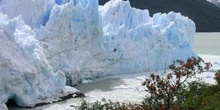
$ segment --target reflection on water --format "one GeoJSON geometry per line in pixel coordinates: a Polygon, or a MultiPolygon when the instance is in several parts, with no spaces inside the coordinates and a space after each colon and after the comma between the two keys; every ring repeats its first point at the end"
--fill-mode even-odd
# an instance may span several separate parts
{"type": "Polygon", "coordinates": [[[195,40],[194,38],[194,43],[193,47],[196,53],[201,54],[207,54],[216,55],[220,55],[220,32],[215,32],[217,33],[196,33],[195,40]]]}

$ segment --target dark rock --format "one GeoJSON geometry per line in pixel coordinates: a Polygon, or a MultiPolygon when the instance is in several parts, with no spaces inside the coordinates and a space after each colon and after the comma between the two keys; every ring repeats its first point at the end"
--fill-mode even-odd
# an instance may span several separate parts
{"type": "Polygon", "coordinates": [[[76,98],[80,98],[85,97],[85,94],[80,92],[77,92],[73,94],[73,97],[76,98]]]}
{"type": "MultiPolygon", "coordinates": [[[[75,98],[80,98],[85,97],[85,94],[80,92],[75,92],[75,93],[67,95],[68,96],[60,97],[58,101],[52,102],[54,103],[63,101],[68,99],[75,98]]],[[[51,104],[52,103],[40,103],[38,104],[34,105],[36,106],[30,107],[21,107],[17,106],[20,108],[34,108],[40,106],[51,104]]],[[[10,104],[11,105],[12,104],[16,104],[12,102],[14,101],[12,100],[10,100],[7,105],[10,104]]]]}

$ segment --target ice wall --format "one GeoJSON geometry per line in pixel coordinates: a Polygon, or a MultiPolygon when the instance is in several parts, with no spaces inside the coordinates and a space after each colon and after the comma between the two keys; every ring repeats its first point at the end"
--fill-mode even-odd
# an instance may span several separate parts
{"type": "Polygon", "coordinates": [[[8,15],[9,19],[10,17],[11,19],[20,15],[22,15],[22,17],[25,23],[29,25],[32,28],[40,27],[41,25],[45,25],[49,17],[51,9],[55,5],[54,0],[0,0],[0,12],[2,12],[4,14],[8,15]]]}
{"type": "Polygon", "coordinates": [[[136,9],[131,7],[129,1],[116,0],[112,0],[99,8],[102,17],[103,31],[103,47],[105,48],[107,55],[107,59],[110,63],[106,66],[113,69],[109,72],[110,74],[129,73],[141,72],[158,69],[163,69],[171,63],[176,59],[186,59],[187,57],[196,56],[192,48],[192,45],[195,32],[195,25],[192,20],[191,20],[186,17],[180,15],[182,14],[172,12],[165,14],[158,13],[153,15],[154,16],[150,18],[148,10],[142,10],[136,9]]]}
{"type": "Polygon", "coordinates": [[[62,5],[55,5],[52,10],[49,20],[44,28],[43,25],[37,32],[37,38],[39,39],[40,43],[44,49],[44,51],[49,62],[55,70],[59,70],[63,71],[66,75],[67,79],[67,85],[74,85],[78,83],[82,78],[90,78],[94,77],[98,74],[101,74],[102,71],[97,70],[102,66],[99,62],[103,57],[104,53],[101,48],[102,28],[100,23],[98,11],[98,0],[74,0],[62,5]]]}
{"type": "Polygon", "coordinates": [[[0,104],[3,109],[5,107],[2,104],[6,103],[8,99],[13,99],[19,106],[26,107],[31,107],[39,103],[46,103],[54,101],[63,96],[68,95],[68,92],[77,92],[75,91],[67,91],[65,87],[66,80],[65,75],[61,71],[53,72],[53,68],[49,64],[44,53],[43,52],[43,48],[39,45],[39,41],[35,38],[35,34],[28,25],[24,23],[21,16],[17,17],[13,19],[9,19],[5,14],[0,13],[0,56],[0,99],[0,104]]]}

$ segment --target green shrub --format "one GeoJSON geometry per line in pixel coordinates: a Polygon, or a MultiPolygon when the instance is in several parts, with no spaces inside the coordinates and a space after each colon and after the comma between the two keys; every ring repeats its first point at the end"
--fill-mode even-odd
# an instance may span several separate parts
{"type": "Polygon", "coordinates": [[[188,90],[183,92],[182,94],[184,94],[183,96],[184,101],[181,102],[181,106],[186,109],[192,110],[198,110],[202,109],[207,110],[212,110],[217,109],[215,110],[220,110],[220,109],[218,109],[220,106],[219,101],[217,99],[219,98],[220,88],[219,81],[220,71],[218,71],[215,75],[215,79],[217,83],[217,85],[209,85],[204,83],[200,81],[196,82],[193,82],[189,83],[189,85],[188,90]]]}
{"type": "Polygon", "coordinates": [[[187,84],[189,85],[186,91],[185,89],[183,92],[178,94],[179,95],[183,96],[178,99],[181,99],[182,98],[181,102],[178,103],[180,103],[182,108],[190,110],[195,110],[200,108],[201,106],[202,100],[207,93],[208,93],[208,89],[209,85],[204,83],[205,82],[198,81],[194,81],[187,84]]]}
{"type": "Polygon", "coordinates": [[[84,100],[82,101],[80,107],[79,105],[79,110],[151,110],[151,108],[143,103],[141,104],[135,104],[127,103],[113,102],[109,100],[107,102],[106,99],[102,99],[102,101],[96,101],[95,103],[89,104],[84,100]]]}
{"type": "Polygon", "coordinates": [[[202,104],[201,110],[220,110],[220,100],[219,102],[220,96],[220,92],[217,93],[213,95],[209,96],[208,96],[203,99],[202,104]]]}

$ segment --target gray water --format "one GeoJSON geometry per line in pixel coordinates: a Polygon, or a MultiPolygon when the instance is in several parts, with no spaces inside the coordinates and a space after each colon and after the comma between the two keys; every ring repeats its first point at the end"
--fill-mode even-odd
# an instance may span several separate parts
{"type": "Polygon", "coordinates": [[[219,55],[220,55],[220,32],[217,32],[213,33],[196,33],[194,41],[194,43],[193,47],[196,53],[201,54],[219,55]]]}

